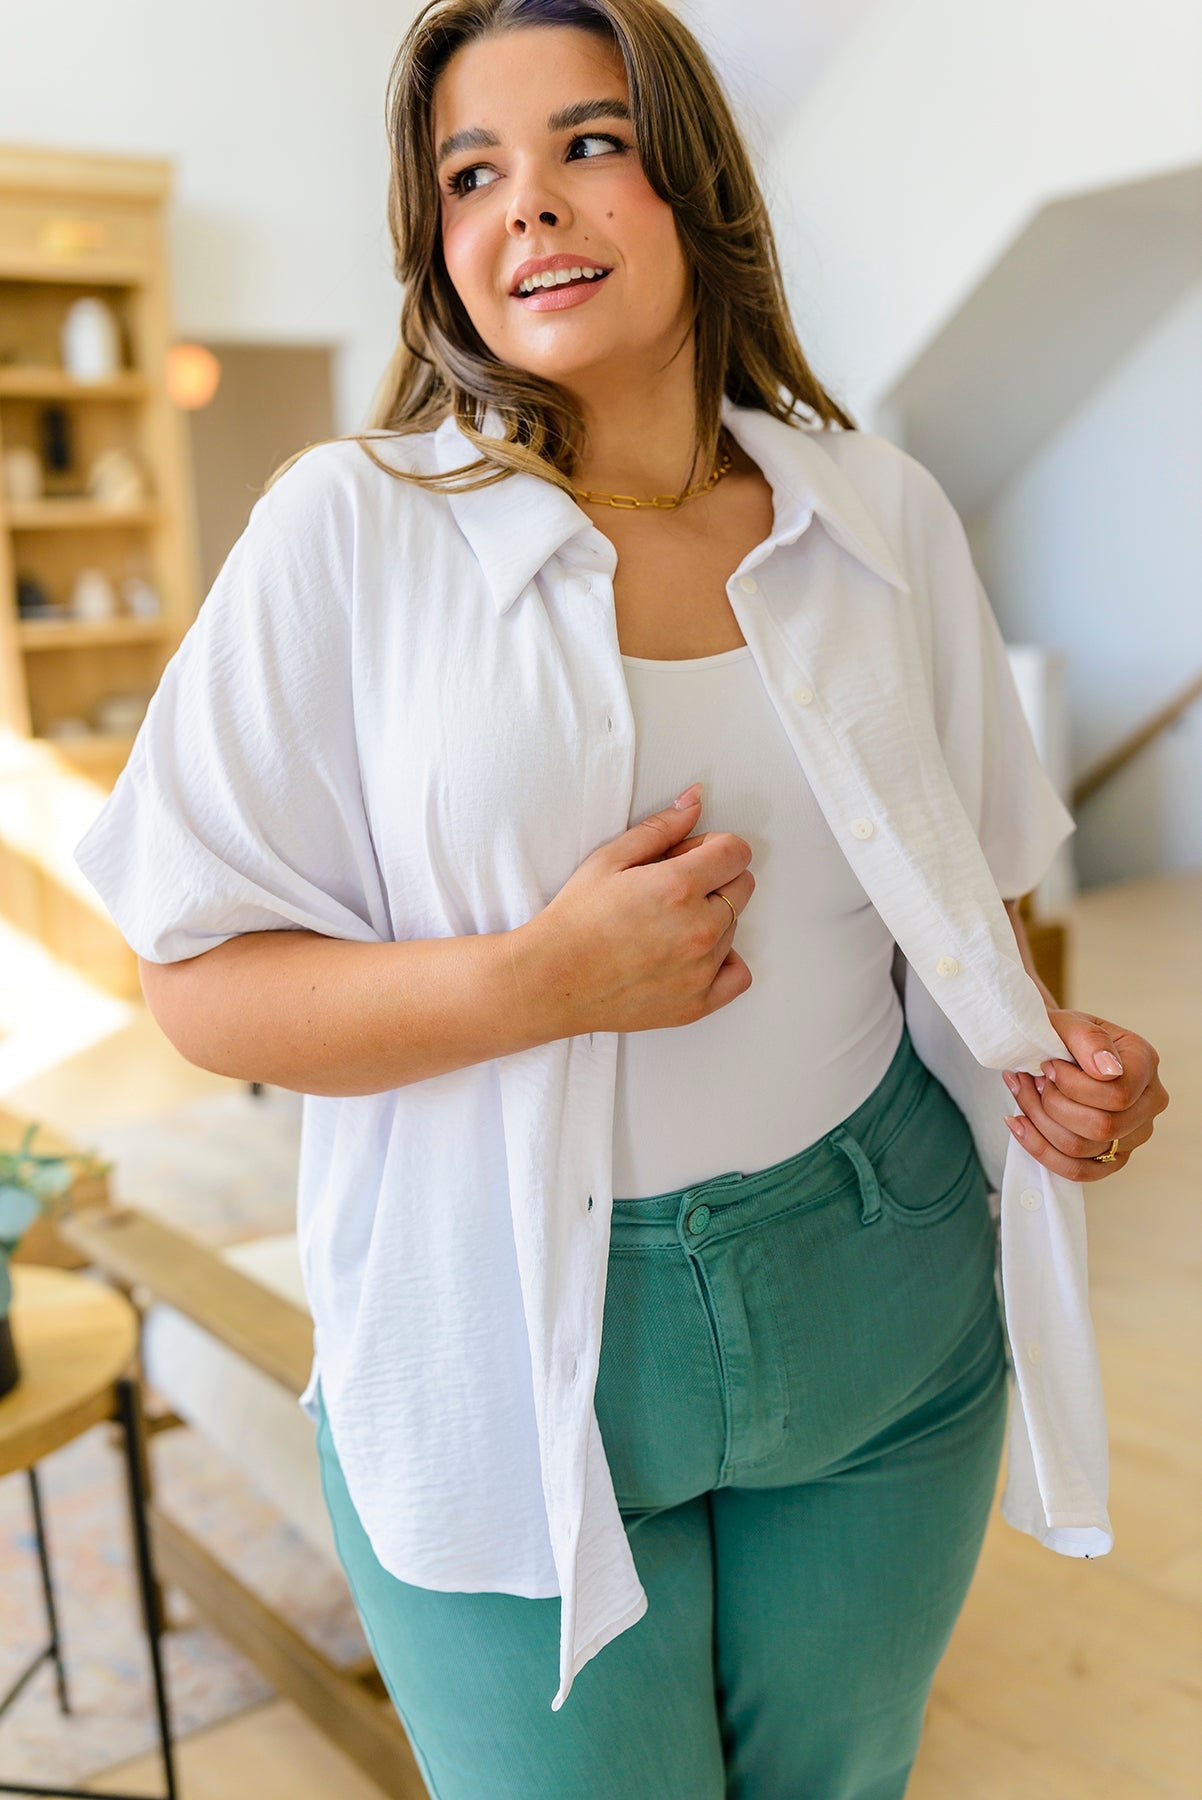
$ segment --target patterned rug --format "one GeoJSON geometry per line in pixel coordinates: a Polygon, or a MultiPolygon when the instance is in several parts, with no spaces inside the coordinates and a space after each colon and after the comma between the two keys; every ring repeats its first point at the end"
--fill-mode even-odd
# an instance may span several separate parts
{"type": "MultiPolygon", "coordinates": [[[[123,1459],[109,1426],[98,1426],[38,1464],[71,1714],[59,1712],[54,1666],[46,1660],[0,1720],[0,1782],[74,1785],[158,1746],[153,1687],[132,1562],[123,1459]]],[[[235,1088],[148,1121],[93,1130],[86,1143],[115,1162],[109,1183],[114,1199],[134,1201],[217,1245],[288,1229],[294,1224],[301,1099],[287,1090],[235,1088]]],[[[366,1642],[341,1572],[315,1556],[307,1542],[200,1434],[185,1426],[151,1439],[157,1505],[201,1539],[208,1550],[336,1663],[345,1666],[366,1654],[366,1642]]],[[[162,1647],[174,1735],[179,1739],[271,1698],[274,1691],[250,1664],[201,1621],[179,1589],[165,1590],[169,1625],[162,1647]]],[[[17,1473],[0,1481],[0,1697],[27,1667],[48,1638],[26,1476],[17,1473]]]]}

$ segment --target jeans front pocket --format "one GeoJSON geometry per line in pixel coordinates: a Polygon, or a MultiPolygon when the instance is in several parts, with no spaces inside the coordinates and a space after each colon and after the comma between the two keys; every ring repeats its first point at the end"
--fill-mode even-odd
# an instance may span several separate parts
{"type": "Polygon", "coordinates": [[[989,1186],[966,1118],[936,1077],[930,1075],[914,1108],[874,1162],[880,1182],[881,1206],[889,1217],[905,1225],[920,1227],[940,1223],[955,1214],[974,1193],[984,1201],[989,1186]]]}
{"type": "Polygon", "coordinates": [[[971,1147],[953,1179],[949,1183],[943,1175],[934,1186],[921,1189],[916,1199],[910,1199],[911,1183],[906,1182],[904,1197],[900,1197],[894,1189],[882,1188],[882,1208],[889,1216],[909,1226],[931,1225],[945,1220],[959,1209],[971,1193],[983,1184],[985,1179],[975,1148],[971,1147]]]}

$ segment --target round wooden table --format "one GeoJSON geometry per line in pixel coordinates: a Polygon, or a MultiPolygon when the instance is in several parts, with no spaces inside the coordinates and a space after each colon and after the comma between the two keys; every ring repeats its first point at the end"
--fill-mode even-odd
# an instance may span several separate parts
{"type": "MultiPolygon", "coordinates": [[[[61,1712],[70,1713],[36,1462],[100,1422],[116,1421],[122,1424],[134,1554],[154,1681],[167,1800],[175,1800],[176,1791],[169,1718],[160,1652],[162,1622],[146,1518],[145,1434],[136,1361],[139,1333],[138,1314],[129,1300],[115,1288],[84,1274],[29,1264],[11,1263],[13,1291],[9,1314],[20,1371],[19,1383],[0,1400],[0,1477],[22,1469],[27,1471],[50,1639],[0,1702],[0,1716],[46,1659],[54,1659],[61,1712]]],[[[54,1796],[88,1796],[93,1790],[0,1783],[0,1792],[54,1796]]]]}

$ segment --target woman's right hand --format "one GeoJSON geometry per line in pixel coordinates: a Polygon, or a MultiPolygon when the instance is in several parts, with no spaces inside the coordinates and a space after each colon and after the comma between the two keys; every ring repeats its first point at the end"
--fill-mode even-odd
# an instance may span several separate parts
{"type": "Polygon", "coordinates": [[[731,947],[737,918],[754,890],[750,846],[735,834],[714,831],[684,842],[702,806],[699,794],[689,804],[655,813],[591,852],[542,912],[510,934],[514,971],[524,1004],[544,1021],[550,1036],[574,1036],[593,1031],[625,1032],[685,1025],[708,1015],[749,989],[752,978],[746,963],[731,947]]]}

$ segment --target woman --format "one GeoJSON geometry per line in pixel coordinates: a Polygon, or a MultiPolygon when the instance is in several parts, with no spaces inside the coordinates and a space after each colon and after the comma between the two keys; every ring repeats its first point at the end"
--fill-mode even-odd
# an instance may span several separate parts
{"type": "Polygon", "coordinates": [[[1123,1166],[1167,1102],[1152,1046],[1126,1028],[1061,1008],[1034,975],[1017,908],[1073,825],[1039,766],[961,527],[937,482],[894,446],[860,431],[813,377],[791,333],[765,211],[726,104],[695,40],[657,0],[438,0],[401,44],[390,88],[393,228],[405,294],[400,348],[365,438],[309,448],[269,486],[160,686],[125,772],[76,856],[135,948],[153,1015],[187,1058],[306,1094],[298,1231],[316,1350],[307,1394],[336,1541],[372,1648],[434,1795],[881,1800],[904,1793],[932,1678],[971,1580],[994,1491],[1008,1398],[990,1188],[1000,1187],[1001,1271],[1015,1382],[1006,1517],[1069,1555],[1107,1550],[1104,1431],[1085,1288],[1080,1186],[1123,1166]],[[1004,1068],[1019,1105],[1004,1136],[1004,1068]]]}

